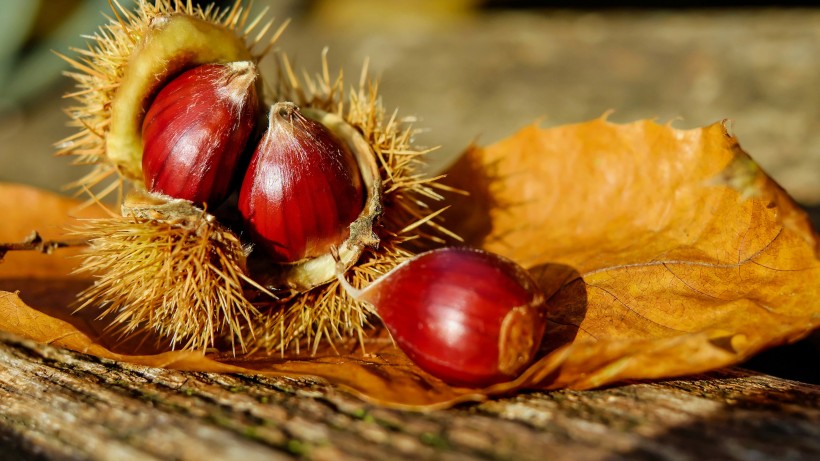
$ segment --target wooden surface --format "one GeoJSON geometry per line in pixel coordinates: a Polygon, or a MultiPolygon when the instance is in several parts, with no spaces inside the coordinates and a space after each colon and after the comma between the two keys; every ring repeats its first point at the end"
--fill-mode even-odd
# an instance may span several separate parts
{"type": "Polygon", "coordinates": [[[291,458],[318,459],[568,459],[781,460],[820,460],[820,387],[737,369],[721,371],[704,376],[653,383],[640,383],[593,391],[534,392],[443,411],[416,413],[383,409],[362,402],[320,382],[183,372],[113,362],[47,346],[0,333],[0,460],[43,459],[144,460],[155,459],[204,459],[271,460],[291,458]]]}

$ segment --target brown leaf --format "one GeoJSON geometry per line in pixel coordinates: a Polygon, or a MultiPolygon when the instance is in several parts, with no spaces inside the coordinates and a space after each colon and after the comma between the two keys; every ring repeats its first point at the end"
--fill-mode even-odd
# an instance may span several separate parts
{"type": "MultiPolygon", "coordinates": [[[[163,350],[152,337],[119,341],[85,311],[73,316],[70,307],[76,293],[90,282],[69,275],[75,263],[69,252],[48,256],[32,253],[9,254],[0,268],[0,328],[32,339],[116,360],[187,370],[320,377],[371,401],[406,408],[437,408],[523,388],[593,387],[625,380],[667,377],[703,371],[738,362],[765,347],[797,339],[820,325],[818,243],[804,213],[743,153],[721,124],[684,132],[650,122],[616,125],[603,120],[545,130],[533,127],[485,149],[472,148],[451,170],[451,184],[473,193],[468,200],[454,199],[448,223],[473,243],[525,263],[550,296],[549,322],[541,358],[516,381],[479,390],[451,387],[419,370],[378,330],[365,341],[366,354],[354,343],[320,348],[317,354],[253,355],[238,357],[163,350]]],[[[34,228],[57,238],[76,202],[19,186],[0,185],[0,208],[12,216],[0,231],[0,242],[20,240],[34,228]]]]}
{"type": "Polygon", "coordinates": [[[590,388],[624,380],[668,377],[704,371],[740,362],[764,348],[799,339],[820,325],[820,271],[818,240],[805,213],[744,153],[722,123],[684,132],[647,120],[619,126],[603,119],[545,130],[532,126],[488,148],[472,148],[451,170],[449,184],[472,193],[468,199],[455,199],[447,224],[468,238],[469,242],[517,260],[542,279],[551,298],[545,356],[520,379],[521,386],[590,388]],[[567,276],[556,280],[556,266],[567,276]]]}

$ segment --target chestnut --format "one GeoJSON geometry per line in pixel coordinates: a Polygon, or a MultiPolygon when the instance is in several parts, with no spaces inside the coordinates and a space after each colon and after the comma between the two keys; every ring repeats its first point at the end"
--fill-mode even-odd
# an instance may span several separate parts
{"type": "Polygon", "coordinates": [[[239,210],[252,240],[266,251],[273,260],[280,263],[290,263],[327,254],[332,246],[338,245],[350,235],[349,227],[365,208],[365,194],[362,179],[356,159],[350,149],[322,124],[302,115],[295,103],[281,102],[271,106],[268,127],[253,155],[241,186],[239,197],[239,210]]]}
{"type": "Polygon", "coordinates": [[[539,347],[546,323],[545,298],[526,270],[507,258],[477,249],[450,247],[422,253],[400,264],[364,289],[354,289],[339,272],[339,280],[355,299],[371,303],[397,345],[422,369],[450,384],[471,387],[481,387],[514,379],[531,363],[539,347]]]}
{"type": "Polygon", "coordinates": [[[255,85],[257,77],[256,67],[250,60],[230,63],[202,65],[184,72],[165,85],[152,102],[143,121],[142,136],[144,147],[142,166],[146,186],[150,191],[161,193],[174,198],[188,200],[201,207],[203,203],[215,208],[227,198],[234,184],[235,172],[257,120],[258,102],[255,85]]]}

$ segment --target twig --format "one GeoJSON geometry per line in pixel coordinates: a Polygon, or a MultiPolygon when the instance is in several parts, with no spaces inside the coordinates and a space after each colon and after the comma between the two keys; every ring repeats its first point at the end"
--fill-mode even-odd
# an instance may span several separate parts
{"type": "Polygon", "coordinates": [[[10,251],[38,251],[45,254],[51,254],[55,249],[70,247],[85,246],[89,243],[85,240],[70,240],[66,241],[48,240],[43,240],[38,231],[34,231],[21,242],[13,243],[0,243],[0,261],[2,261],[6,253],[10,251]]]}

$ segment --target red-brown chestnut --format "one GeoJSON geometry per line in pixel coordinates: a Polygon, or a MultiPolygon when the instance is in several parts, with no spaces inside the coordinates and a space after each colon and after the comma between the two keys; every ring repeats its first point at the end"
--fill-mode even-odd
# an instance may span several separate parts
{"type": "Polygon", "coordinates": [[[321,123],[303,116],[295,104],[281,101],[271,107],[268,128],[254,153],[240,189],[239,208],[252,240],[264,249],[273,260],[280,263],[292,263],[326,254],[332,246],[338,245],[348,237],[350,224],[359,216],[365,206],[365,193],[357,161],[349,148],[321,123]]]}
{"type": "Polygon", "coordinates": [[[340,281],[354,298],[372,304],[397,344],[420,368],[450,384],[473,387],[485,386],[514,379],[529,365],[538,349],[546,324],[545,300],[543,295],[527,272],[515,263],[503,257],[480,250],[464,248],[444,248],[423,253],[399,265],[384,276],[363,289],[356,290],[339,274],[340,281]]]}
{"type": "Polygon", "coordinates": [[[234,183],[235,172],[257,120],[258,106],[256,88],[257,70],[250,60],[223,64],[206,64],[186,71],[168,83],[157,95],[144,118],[142,132],[144,147],[142,162],[145,184],[150,191],[193,202],[198,205],[217,206],[227,198],[234,183]]]}

